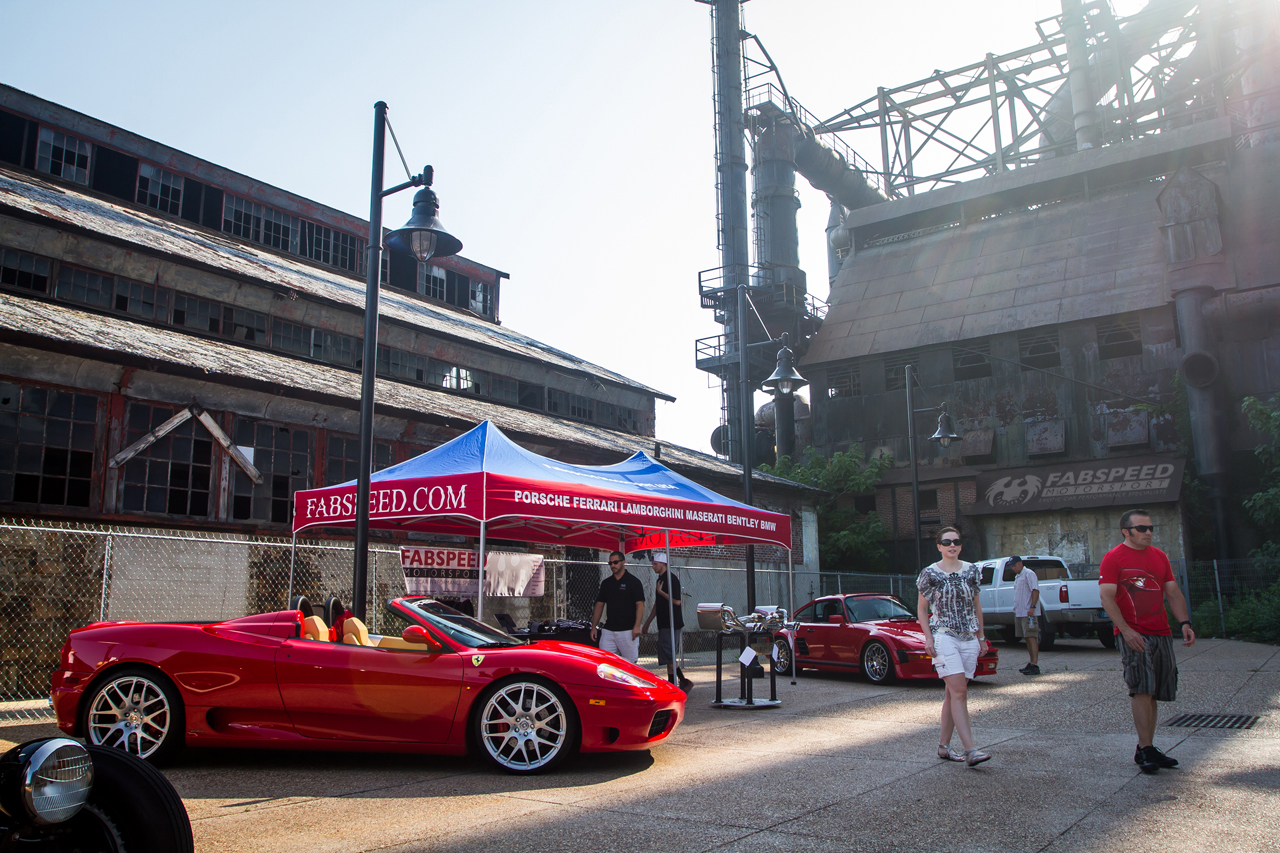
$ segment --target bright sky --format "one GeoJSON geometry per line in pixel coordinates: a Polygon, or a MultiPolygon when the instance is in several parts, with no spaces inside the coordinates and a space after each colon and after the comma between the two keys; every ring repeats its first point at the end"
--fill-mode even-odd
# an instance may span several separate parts
{"type": "MultiPolygon", "coordinates": [[[[0,55],[0,81],[361,217],[367,216],[373,102],[384,99],[411,167],[434,164],[443,223],[465,243],[464,256],[511,273],[502,293],[501,316],[505,325],[678,397],[676,403],[658,403],[658,437],[704,451],[719,420],[720,391],[694,365],[694,340],[722,331],[697,301],[697,271],[717,267],[709,7],[693,0],[428,0],[355,3],[221,0],[217,3],[61,1],[55,4],[0,0],[0,16],[10,34],[0,55]]],[[[1034,22],[1060,12],[1059,0],[916,0],[886,4],[868,0],[752,0],[744,5],[745,28],[760,37],[781,70],[791,95],[823,119],[888,87],[1035,43],[1034,22]]],[[[815,295],[826,297],[826,198],[800,179],[801,262],[815,295]]],[[[394,228],[408,217],[411,192],[387,200],[383,222],[394,228]]],[[[404,172],[389,152],[387,181],[398,182],[404,172]]]]}

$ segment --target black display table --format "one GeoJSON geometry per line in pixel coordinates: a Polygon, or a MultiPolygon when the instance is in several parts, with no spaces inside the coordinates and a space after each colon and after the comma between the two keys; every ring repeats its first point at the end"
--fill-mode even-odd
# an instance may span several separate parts
{"type": "Polygon", "coordinates": [[[755,709],[779,707],[781,703],[777,696],[776,683],[776,663],[771,655],[769,659],[770,698],[766,700],[753,698],[753,679],[750,675],[748,666],[739,663],[740,673],[740,696],[736,699],[722,699],[722,666],[723,650],[726,637],[734,637],[739,639],[739,657],[753,640],[759,638],[767,638],[769,647],[772,648],[775,636],[773,631],[736,631],[732,633],[717,633],[716,652],[716,692],[712,707],[739,709],[755,709]]]}

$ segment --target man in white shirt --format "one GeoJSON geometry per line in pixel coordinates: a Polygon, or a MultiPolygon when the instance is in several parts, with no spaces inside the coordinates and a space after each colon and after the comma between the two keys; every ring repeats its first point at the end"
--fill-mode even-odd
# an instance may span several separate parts
{"type": "Polygon", "coordinates": [[[1038,663],[1039,628],[1038,617],[1040,613],[1038,577],[1031,569],[1023,566],[1021,556],[1014,555],[1010,557],[1005,569],[1006,573],[1017,572],[1014,584],[1014,608],[1016,636],[1025,639],[1029,655],[1029,664],[1018,671],[1025,675],[1040,675],[1038,663]]]}

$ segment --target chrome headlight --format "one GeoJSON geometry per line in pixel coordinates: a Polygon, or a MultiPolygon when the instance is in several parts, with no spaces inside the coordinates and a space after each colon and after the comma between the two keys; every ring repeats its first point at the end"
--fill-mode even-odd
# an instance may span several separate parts
{"type": "Polygon", "coordinates": [[[596,671],[597,675],[604,680],[639,688],[651,688],[655,686],[652,682],[607,663],[600,663],[596,671]]]}
{"type": "Polygon", "coordinates": [[[76,741],[65,738],[52,738],[22,744],[0,758],[0,805],[10,817],[30,820],[38,825],[49,825],[66,821],[76,814],[87,800],[93,783],[92,759],[84,747],[76,741]]]}

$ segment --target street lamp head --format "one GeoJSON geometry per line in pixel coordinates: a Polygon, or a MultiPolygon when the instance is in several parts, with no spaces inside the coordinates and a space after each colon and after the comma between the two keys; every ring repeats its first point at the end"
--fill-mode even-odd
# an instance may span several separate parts
{"type": "Polygon", "coordinates": [[[462,242],[447,232],[438,217],[439,203],[436,194],[429,186],[416,192],[411,217],[401,228],[391,232],[385,238],[384,245],[391,250],[414,255],[421,263],[433,257],[453,256],[462,250],[462,242]]]}
{"type": "Polygon", "coordinates": [[[937,432],[930,437],[930,441],[936,441],[944,448],[948,447],[951,442],[959,437],[956,433],[953,421],[951,417],[946,411],[945,402],[941,407],[942,411],[939,416],[937,432]]]}
{"type": "Polygon", "coordinates": [[[789,394],[809,384],[795,369],[793,352],[789,347],[784,345],[778,352],[776,370],[762,383],[765,387],[774,389],[779,393],[784,395],[789,394]]]}

